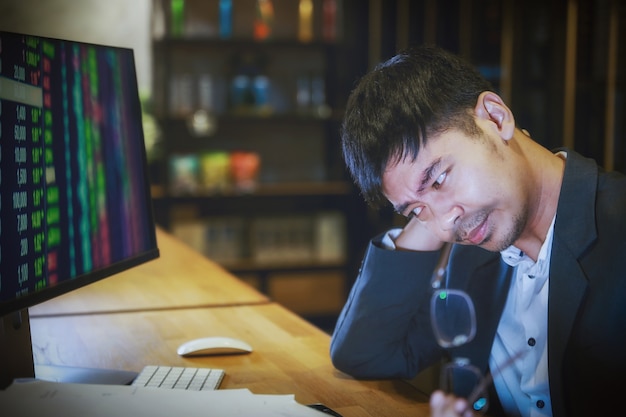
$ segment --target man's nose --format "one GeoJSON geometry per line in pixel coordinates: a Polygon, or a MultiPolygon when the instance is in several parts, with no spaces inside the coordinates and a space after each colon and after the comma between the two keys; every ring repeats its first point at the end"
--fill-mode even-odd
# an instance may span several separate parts
{"type": "Polygon", "coordinates": [[[457,220],[461,217],[463,213],[463,209],[458,205],[454,205],[443,211],[443,212],[437,219],[441,230],[447,232],[453,230],[456,224],[457,220]]]}

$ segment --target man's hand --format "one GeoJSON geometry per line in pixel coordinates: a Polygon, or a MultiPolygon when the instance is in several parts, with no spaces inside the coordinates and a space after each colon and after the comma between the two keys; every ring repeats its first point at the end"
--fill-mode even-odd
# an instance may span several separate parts
{"type": "Polygon", "coordinates": [[[424,251],[432,251],[439,250],[444,243],[441,238],[434,235],[426,225],[426,224],[414,217],[413,216],[405,226],[394,242],[397,249],[403,250],[424,251]]]}
{"type": "Polygon", "coordinates": [[[430,398],[431,417],[474,417],[475,415],[469,407],[467,401],[464,399],[456,397],[452,395],[447,395],[440,391],[434,391],[430,398]]]}

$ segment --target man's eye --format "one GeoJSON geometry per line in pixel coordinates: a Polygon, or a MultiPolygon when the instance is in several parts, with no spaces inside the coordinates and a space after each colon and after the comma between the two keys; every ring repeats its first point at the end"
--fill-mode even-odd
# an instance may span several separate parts
{"type": "Polygon", "coordinates": [[[447,176],[447,172],[444,172],[439,176],[433,184],[433,188],[438,189],[439,189],[445,180],[447,176]]]}

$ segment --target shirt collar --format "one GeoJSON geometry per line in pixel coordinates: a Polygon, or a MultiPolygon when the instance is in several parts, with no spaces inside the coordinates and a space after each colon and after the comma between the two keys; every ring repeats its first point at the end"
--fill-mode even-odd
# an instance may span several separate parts
{"type": "MultiPolygon", "coordinates": [[[[517,266],[522,262],[527,262],[534,263],[531,258],[518,248],[512,245],[500,252],[504,262],[513,267],[517,266]]],[[[543,265],[549,257],[554,229],[556,214],[553,218],[545,239],[541,247],[536,264],[543,265]]]]}

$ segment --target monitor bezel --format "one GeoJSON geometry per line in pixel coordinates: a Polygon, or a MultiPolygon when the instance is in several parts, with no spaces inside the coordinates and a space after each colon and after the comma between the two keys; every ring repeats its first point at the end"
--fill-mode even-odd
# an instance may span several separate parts
{"type": "MultiPolygon", "coordinates": [[[[9,300],[0,304],[0,318],[24,309],[29,308],[83,287],[118,274],[160,257],[158,246],[153,249],[105,268],[80,275],[51,287],[35,292],[30,293],[22,297],[9,300]]],[[[154,235],[155,241],[156,246],[156,235],[154,235]]]]}
{"type": "MultiPolygon", "coordinates": [[[[143,220],[146,224],[145,231],[148,235],[146,249],[102,268],[95,268],[62,281],[52,286],[20,296],[0,301],[0,390],[16,378],[40,377],[40,372],[58,382],[125,383],[135,372],[116,370],[99,370],[71,369],[64,367],[47,366],[44,373],[36,363],[36,359],[33,354],[29,312],[28,308],[79,289],[86,286],[116,275],[150,261],[156,259],[160,256],[157,240],[153,201],[151,194],[151,184],[144,130],[141,126],[139,133],[141,161],[143,169],[143,180],[145,211],[142,213],[146,216],[143,220]]],[[[139,104],[132,116],[141,121],[143,116],[142,105],[139,94],[135,55],[133,49],[117,46],[93,43],[6,31],[0,31],[0,33],[16,36],[31,36],[39,39],[108,48],[130,52],[130,58],[135,71],[131,81],[133,85],[134,95],[133,99],[139,104]]]]}
{"type": "MultiPolygon", "coordinates": [[[[36,305],[117,274],[157,258],[160,256],[156,236],[156,229],[153,203],[151,193],[151,186],[144,130],[140,128],[141,152],[145,194],[144,199],[149,217],[145,223],[153,226],[146,229],[150,234],[150,249],[127,258],[101,269],[95,269],[78,275],[60,282],[54,286],[50,286],[38,291],[32,292],[20,297],[7,300],[0,300],[0,318],[36,305]]],[[[48,40],[58,42],[76,43],[81,45],[118,50],[130,53],[132,64],[135,69],[132,81],[134,86],[135,99],[139,105],[134,115],[138,120],[142,120],[142,104],[139,94],[135,55],[133,48],[67,39],[0,30],[0,34],[19,36],[34,37],[40,40],[48,40]]]]}

